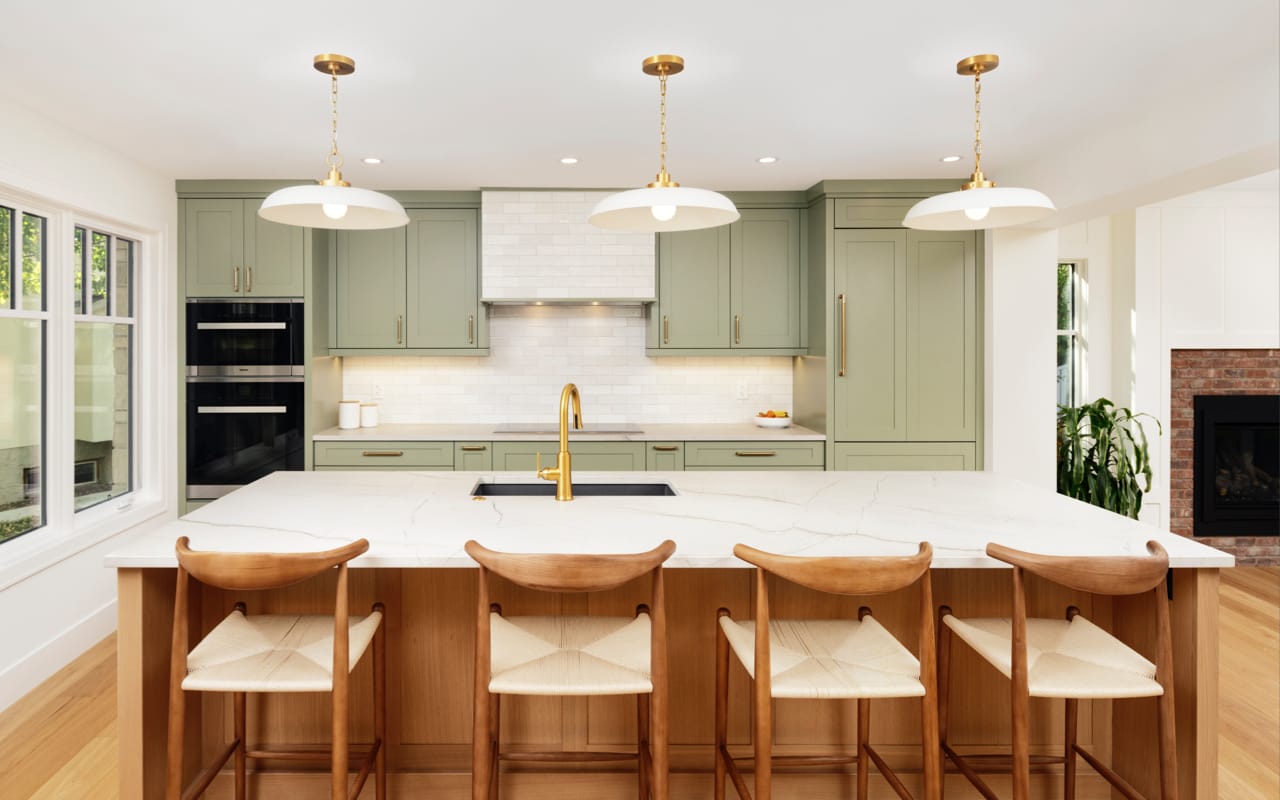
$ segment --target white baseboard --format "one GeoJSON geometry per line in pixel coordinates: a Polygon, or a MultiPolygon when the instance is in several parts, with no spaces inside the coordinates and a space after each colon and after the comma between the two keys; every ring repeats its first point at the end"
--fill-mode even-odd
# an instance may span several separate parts
{"type": "Polygon", "coordinates": [[[117,625],[117,602],[113,599],[21,659],[0,671],[0,711],[4,710],[114,631],[117,625]]]}

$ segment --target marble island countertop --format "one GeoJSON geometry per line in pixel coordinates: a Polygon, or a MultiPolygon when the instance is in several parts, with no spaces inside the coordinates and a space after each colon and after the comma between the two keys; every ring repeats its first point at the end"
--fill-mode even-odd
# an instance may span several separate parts
{"type": "Polygon", "coordinates": [[[472,567],[462,545],[473,538],[494,549],[528,552],[637,552],[671,537],[679,547],[667,566],[713,568],[748,566],[731,556],[734,543],[743,542],[765,550],[797,555],[880,555],[912,553],[921,539],[934,544],[934,568],[1003,567],[983,554],[989,540],[1035,552],[1098,556],[1142,553],[1149,538],[1163,543],[1174,567],[1230,567],[1234,557],[1205,545],[1003,476],[985,472],[576,472],[575,483],[670,483],[675,497],[581,497],[563,504],[550,497],[471,497],[477,482],[535,483],[531,473],[365,471],[277,472],[170,523],[133,536],[105,559],[108,567],[174,567],[174,540],[189,535],[193,548],[269,552],[321,550],[363,537],[371,542],[370,552],[353,562],[354,567],[472,567]]]}
{"type": "MultiPolygon", "coordinates": [[[[570,431],[570,440],[595,441],[824,441],[825,434],[793,424],[785,428],[761,428],[748,421],[739,423],[642,423],[626,426],[637,430],[592,432],[589,423],[587,431],[570,431]]],[[[320,431],[313,436],[313,441],[358,442],[383,441],[553,441],[558,439],[557,423],[553,419],[546,427],[547,432],[512,431],[502,429],[511,426],[495,423],[474,424],[404,424],[388,423],[369,428],[346,429],[330,428],[320,431]]]]}

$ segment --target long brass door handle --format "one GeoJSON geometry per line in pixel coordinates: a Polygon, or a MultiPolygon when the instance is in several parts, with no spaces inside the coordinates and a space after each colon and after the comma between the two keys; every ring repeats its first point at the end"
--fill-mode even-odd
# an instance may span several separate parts
{"type": "Polygon", "coordinates": [[[474,344],[474,326],[475,318],[473,314],[468,316],[467,338],[468,344],[474,344]]]}
{"type": "Polygon", "coordinates": [[[842,293],[838,295],[840,308],[840,369],[838,375],[840,378],[846,376],[847,370],[847,306],[846,295],[842,293]]]}
{"type": "Polygon", "coordinates": [[[488,447],[484,445],[461,445],[460,448],[463,451],[485,451],[488,447]]]}
{"type": "Polygon", "coordinates": [[[777,455],[776,451],[735,451],[735,455],[739,457],[771,457],[777,455]]]}
{"type": "Polygon", "coordinates": [[[240,266],[233,266],[233,292],[238,293],[240,292],[240,266]]]}
{"type": "Polygon", "coordinates": [[[246,273],[245,288],[246,293],[251,293],[252,291],[253,271],[251,266],[245,266],[246,273]]]}
{"type": "Polygon", "coordinates": [[[656,451],[665,452],[669,452],[676,451],[679,449],[677,445],[653,445],[652,449],[656,451]]]}
{"type": "Polygon", "coordinates": [[[400,450],[396,451],[386,450],[388,451],[362,451],[362,456],[367,457],[399,457],[404,455],[404,451],[400,450]]]}
{"type": "Polygon", "coordinates": [[[669,344],[669,320],[667,315],[663,315],[663,344],[669,344]]]}
{"type": "Polygon", "coordinates": [[[741,340],[741,320],[739,315],[734,315],[734,322],[735,336],[734,334],[735,344],[740,344],[741,340]]]}
{"type": "Polygon", "coordinates": [[[403,315],[397,315],[396,322],[396,344],[403,344],[403,315]]]}

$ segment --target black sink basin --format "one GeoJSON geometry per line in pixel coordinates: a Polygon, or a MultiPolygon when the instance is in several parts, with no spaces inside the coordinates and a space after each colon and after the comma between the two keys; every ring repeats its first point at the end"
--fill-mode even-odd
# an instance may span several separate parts
{"type": "MultiPolygon", "coordinates": [[[[586,483],[573,485],[573,495],[580,497],[605,496],[610,497],[633,496],[676,496],[670,485],[663,483],[586,483]]],[[[472,496],[554,496],[557,488],[554,482],[525,483],[481,483],[476,484],[472,496]]]]}

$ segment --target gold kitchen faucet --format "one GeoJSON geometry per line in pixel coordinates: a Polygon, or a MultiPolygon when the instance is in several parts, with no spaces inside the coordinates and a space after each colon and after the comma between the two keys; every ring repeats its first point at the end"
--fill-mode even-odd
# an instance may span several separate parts
{"type": "Polygon", "coordinates": [[[572,398],[574,429],[582,429],[580,394],[575,384],[569,383],[563,387],[560,400],[559,423],[559,448],[556,467],[540,467],[540,452],[537,458],[537,478],[556,482],[556,501],[573,501],[571,474],[571,458],[568,446],[568,417],[570,400],[572,398]]]}

